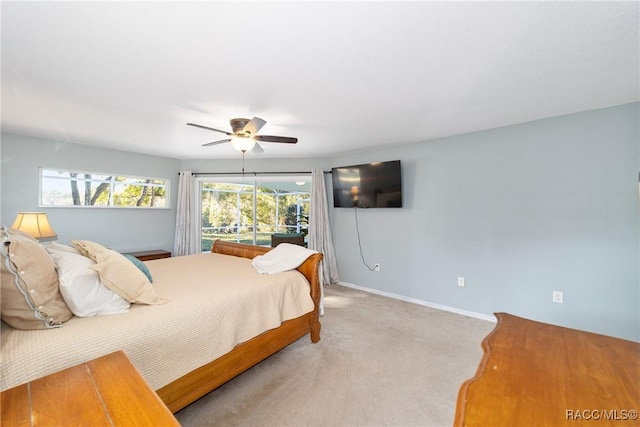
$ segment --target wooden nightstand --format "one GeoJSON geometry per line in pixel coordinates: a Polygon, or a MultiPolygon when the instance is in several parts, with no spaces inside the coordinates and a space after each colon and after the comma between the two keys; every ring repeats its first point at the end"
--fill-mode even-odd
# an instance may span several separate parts
{"type": "Polygon", "coordinates": [[[135,257],[142,261],[147,261],[157,259],[167,258],[171,257],[172,253],[164,250],[149,250],[145,251],[141,251],[124,253],[127,255],[130,255],[135,257]]]}
{"type": "Polygon", "coordinates": [[[51,426],[55,425],[100,426],[176,426],[180,425],[171,412],[146,382],[122,351],[118,351],[13,388],[1,392],[2,426],[51,426]]]}

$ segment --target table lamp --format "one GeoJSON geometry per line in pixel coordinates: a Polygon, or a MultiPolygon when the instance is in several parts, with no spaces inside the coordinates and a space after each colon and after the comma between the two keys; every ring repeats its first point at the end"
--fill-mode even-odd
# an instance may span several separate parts
{"type": "Polygon", "coordinates": [[[49,240],[54,240],[57,236],[57,235],[50,225],[46,213],[42,212],[19,212],[11,228],[16,229],[30,235],[38,241],[49,240]]]}

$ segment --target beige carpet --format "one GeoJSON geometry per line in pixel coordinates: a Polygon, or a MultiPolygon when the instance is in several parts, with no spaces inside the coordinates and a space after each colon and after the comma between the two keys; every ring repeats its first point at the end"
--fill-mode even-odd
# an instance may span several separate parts
{"type": "Polygon", "coordinates": [[[321,342],[311,345],[308,335],[176,414],[179,421],[184,427],[195,426],[452,426],[458,390],[461,384],[473,375],[482,356],[481,341],[495,327],[494,323],[396,300],[336,285],[325,287],[325,315],[322,319],[321,342]]]}

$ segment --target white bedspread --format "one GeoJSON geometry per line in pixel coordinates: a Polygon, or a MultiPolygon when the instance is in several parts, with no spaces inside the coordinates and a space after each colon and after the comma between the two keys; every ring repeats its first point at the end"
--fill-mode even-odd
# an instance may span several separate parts
{"type": "Polygon", "coordinates": [[[16,330],[2,323],[1,366],[0,386],[3,390],[120,349],[124,351],[152,388],[156,390],[197,368],[232,350],[235,346],[279,325],[284,321],[298,317],[313,310],[309,284],[301,273],[295,270],[271,275],[257,274],[249,259],[225,255],[208,253],[149,261],[145,262],[153,277],[153,286],[159,295],[170,300],[168,304],[151,306],[134,304],[128,313],[86,318],[73,318],[60,329],[29,331],[16,330]]]}

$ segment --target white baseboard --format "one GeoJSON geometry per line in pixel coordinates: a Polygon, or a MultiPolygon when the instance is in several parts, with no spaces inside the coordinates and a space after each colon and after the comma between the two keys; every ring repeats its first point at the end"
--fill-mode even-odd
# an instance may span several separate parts
{"type": "Polygon", "coordinates": [[[364,287],[346,282],[339,282],[336,284],[343,286],[391,298],[428,307],[450,312],[491,322],[496,323],[497,319],[495,317],[479,313],[464,310],[452,307],[434,303],[400,295],[378,290],[364,287]]]}

